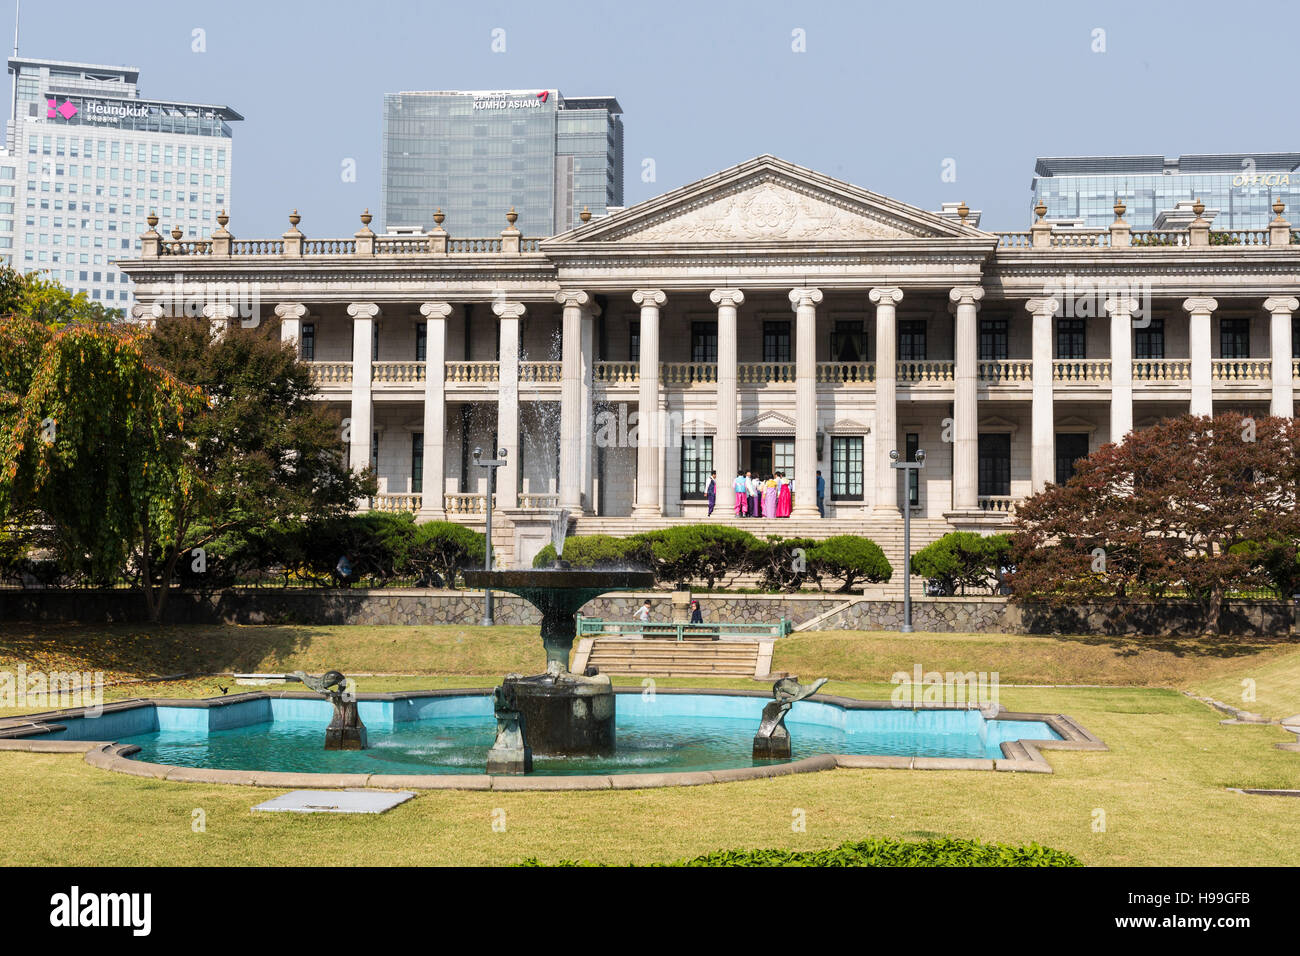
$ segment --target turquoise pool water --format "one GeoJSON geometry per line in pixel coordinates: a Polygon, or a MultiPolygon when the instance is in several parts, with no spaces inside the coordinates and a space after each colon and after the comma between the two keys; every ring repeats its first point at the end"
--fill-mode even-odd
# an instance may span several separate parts
{"type": "MultiPolygon", "coordinates": [[[[67,729],[55,735],[66,739],[111,739],[141,747],[134,759],[173,765],[222,769],[346,773],[433,774],[482,773],[496,731],[490,697],[476,695],[359,702],[360,714],[368,730],[370,749],[358,752],[325,752],[321,742],[332,711],[327,701],[267,698],[214,707],[147,707],[66,721],[67,729]]],[[[618,694],[616,714],[617,754],[611,758],[535,758],[534,773],[546,775],[605,774],[727,769],[752,766],[751,745],[766,698],[714,695],[618,694]]],[[[1037,721],[986,720],[976,711],[851,710],[825,702],[801,701],[785,720],[793,739],[793,760],[825,753],[844,754],[1001,758],[1001,742],[1018,739],[1060,739],[1047,724],[1037,721]]]]}

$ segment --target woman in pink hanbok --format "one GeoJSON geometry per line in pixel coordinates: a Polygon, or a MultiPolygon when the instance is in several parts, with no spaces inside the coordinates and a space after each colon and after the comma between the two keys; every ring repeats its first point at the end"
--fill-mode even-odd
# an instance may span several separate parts
{"type": "Polygon", "coordinates": [[[791,488],[788,479],[782,474],[777,474],[779,487],[777,492],[776,513],[777,517],[789,517],[792,510],[792,497],[791,488]]]}
{"type": "Polygon", "coordinates": [[[778,496],[777,483],[774,479],[770,479],[763,483],[762,504],[762,516],[768,518],[774,517],[778,516],[778,496]]]}

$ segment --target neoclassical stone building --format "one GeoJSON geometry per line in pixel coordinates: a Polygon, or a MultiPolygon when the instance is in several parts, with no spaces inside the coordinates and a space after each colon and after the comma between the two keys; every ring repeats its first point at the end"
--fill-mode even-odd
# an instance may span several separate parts
{"type": "Polygon", "coordinates": [[[727,487],[738,471],[783,472],[795,480],[794,516],[763,524],[764,533],[871,533],[890,550],[906,503],[917,517],[922,540],[949,529],[998,527],[1030,491],[1067,477],[1076,458],[1164,416],[1232,409],[1251,415],[1293,415],[1299,350],[1300,243],[1281,213],[1267,230],[1215,233],[1200,217],[1183,232],[1132,233],[1119,203],[1110,229],[1056,231],[1045,221],[1022,233],[981,232],[965,217],[928,212],[766,155],[549,239],[524,238],[509,222],[499,237],[462,239],[442,216],[426,236],[378,237],[364,224],[352,239],[308,240],[294,217],[280,240],[235,240],[222,224],[209,240],[165,239],[150,224],[140,259],[118,263],[136,283],[137,317],[146,319],[200,306],[213,321],[276,322],[314,369],[321,401],[337,406],[347,422],[349,460],[379,474],[378,508],[481,522],[488,476],[471,452],[505,450],[496,499],[505,560],[527,561],[560,508],[572,513],[581,532],[622,531],[704,518],[707,474],[719,473],[718,519],[733,521],[727,487]],[[924,449],[926,466],[907,489],[890,463],[891,450],[909,458],[924,449]],[[820,518],[814,491],[819,469],[826,484],[825,519],[820,518]]]}

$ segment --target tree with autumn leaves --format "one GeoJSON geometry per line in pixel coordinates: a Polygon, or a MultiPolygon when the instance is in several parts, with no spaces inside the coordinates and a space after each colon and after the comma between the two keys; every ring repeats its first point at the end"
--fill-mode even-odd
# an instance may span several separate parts
{"type": "Polygon", "coordinates": [[[1300,542],[1300,514],[1296,499],[1300,470],[1300,429],[1292,419],[1223,413],[1213,417],[1181,416],[1129,434],[1121,444],[1108,444],[1076,464],[1075,474],[1063,485],[1052,485],[1021,503],[1015,519],[1013,592],[1017,600],[1060,604],[1103,599],[1188,597],[1199,604],[1207,633],[1217,633],[1224,600],[1232,593],[1261,589],[1287,590],[1297,582],[1297,547],[1300,542]]]}
{"type": "Polygon", "coordinates": [[[374,493],[374,475],[352,473],[343,458],[340,420],[311,399],[312,385],[292,346],[281,343],[277,324],[229,328],[214,336],[207,319],[161,319],[153,329],[98,322],[96,316],[73,316],[61,328],[17,314],[0,319],[0,515],[8,527],[45,529],[63,567],[105,582],[127,573],[143,588],[150,620],[159,621],[180,560],[193,560],[198,550],[289,518],[323,518],[349,513],[357,499],[374,493]]]}

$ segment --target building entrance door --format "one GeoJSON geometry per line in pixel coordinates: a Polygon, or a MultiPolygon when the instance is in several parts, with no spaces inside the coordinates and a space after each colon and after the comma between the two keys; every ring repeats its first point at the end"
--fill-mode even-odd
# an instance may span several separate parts
{"type": "Polygon", "coordinates": [[[794,460],[794,438],[775,438],[773,439],[750,439],[747,469],[757,477],[766,478],[780,471],[788,478],[793,478],[794,460]]]}

